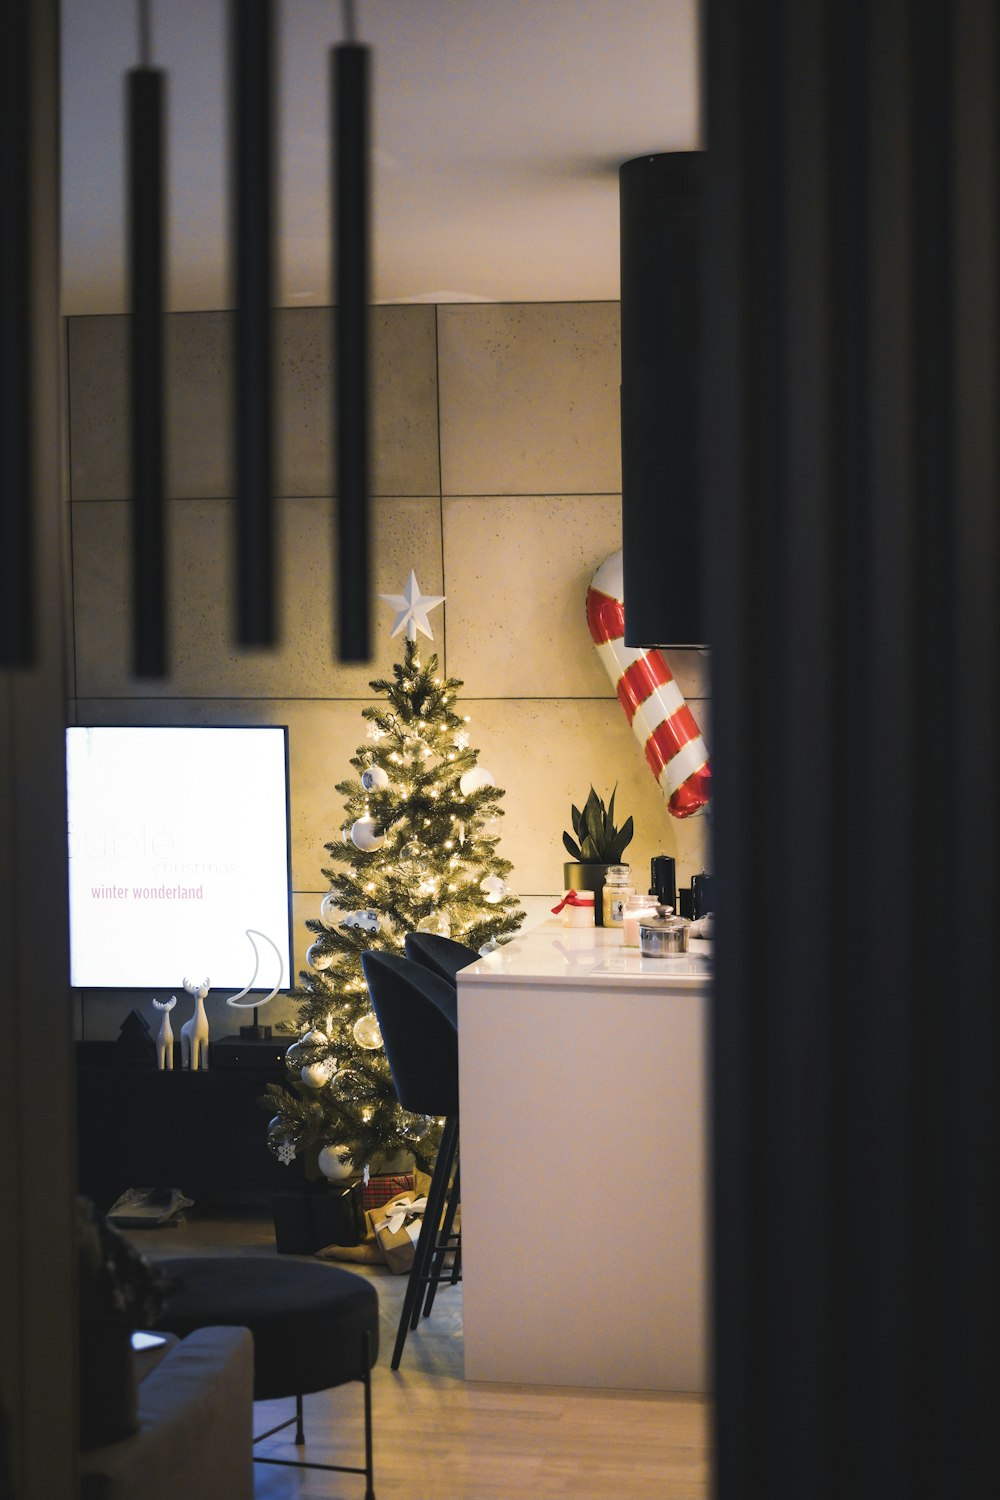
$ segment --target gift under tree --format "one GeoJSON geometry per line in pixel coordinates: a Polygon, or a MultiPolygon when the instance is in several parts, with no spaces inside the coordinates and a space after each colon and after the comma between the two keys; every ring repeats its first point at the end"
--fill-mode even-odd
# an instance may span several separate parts
{"type": "Polygon", "coordinates": [[[342,1175],[404,1150],[425,1168],[432,1162],[440,1136],[440,1122],[411,1115],[399,1106],[362,971],[360,954],[368,947],[401,954],[407,931],[429,931],[449,936],[478,951],[487,951],[516,932],[524,915],[505,882],[512,865],[497,853],[498,837],[492,829],[503,793],[469,744],[468,718],[457,712],[458,680],[441,676],[437,655],[422,657],[415,640],[418,629],[431,639],[427,611],[444,601],[441,596],[422,596],[412,570],[405,592],[383,597],[398,610],[392,635],[406,631],[404,658],[393,667],[393,680],[377,679],[369,685],[382,701],[361,711],[368,723],[367,740],[350,761],[358,775],[336,785],[344,800],[344,821],[338,837],[325,845],[333,863],[322,871],[330,886],[317,918],[306,923],[313,936],[293,999],[299,1000],[299,1036],[285,1054],[291,1089],[270,1084],[264,1102],[275,1111],[267,1131],[270,1148],[285,1163],[303,1157],[308,1174],[342,1175]]]}

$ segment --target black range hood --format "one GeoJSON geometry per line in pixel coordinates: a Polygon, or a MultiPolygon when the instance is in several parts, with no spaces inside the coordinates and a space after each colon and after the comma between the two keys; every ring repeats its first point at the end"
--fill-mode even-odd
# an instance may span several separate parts
{"type": "Polygon", "coordinates": [[[619,171],[621,264],[621,419],[623,558],[626,644],[631,647],[704,646],[706,639],[703,608],[697,449],[699,202],[705,152],[678,152],[642,156],[621,164],[619,171]]]}

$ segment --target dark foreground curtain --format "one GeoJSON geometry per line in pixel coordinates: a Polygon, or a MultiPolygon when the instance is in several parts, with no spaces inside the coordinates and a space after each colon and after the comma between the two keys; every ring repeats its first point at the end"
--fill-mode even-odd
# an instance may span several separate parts
{"type": "Polygon", "coordinates": [[[716,799],[715,852],[720,914],[712,1051],[718,1500],[764,1495],[770,1500],[958,1499],[1000,1493],[998,1060],[1000,885],[998,878],[998,273],[1000,54],[996,8],[989,0],[706,0],[707,142],[703,412],[716,799]]]}

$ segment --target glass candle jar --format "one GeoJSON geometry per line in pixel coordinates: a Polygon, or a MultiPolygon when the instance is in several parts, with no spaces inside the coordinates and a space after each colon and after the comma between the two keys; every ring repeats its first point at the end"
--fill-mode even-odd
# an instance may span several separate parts
{"type": "Polygon", "coordinates": [[[622,920],[624,946],[639,949],[640,945],[639,926],[641,920],[655,916],[658,909],[655,897],[644,894],[631,894],[626,898],[622,920]]]}
{"type": "Polygon", "coordinates": [[[609,865],[606,870],[602,898],[603,923],[606,928],[622,928],[624,904],[627,898],[634,894],[634,887],[631,882],[631,868],[627,865],[609,865]]]}

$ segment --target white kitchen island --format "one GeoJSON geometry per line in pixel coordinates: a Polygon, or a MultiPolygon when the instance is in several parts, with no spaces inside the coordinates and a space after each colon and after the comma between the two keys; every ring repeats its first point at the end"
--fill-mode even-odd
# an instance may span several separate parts
{"type": "Polygon", "coordinates": [[[551,920],[459,972],[464,1372],[468,1380],[690,1392],[708,1391],[706,1043],[711,945],[694,943],[687,956],[653,959],[623,947],[619,931],[568,929],[551,920]]]}

